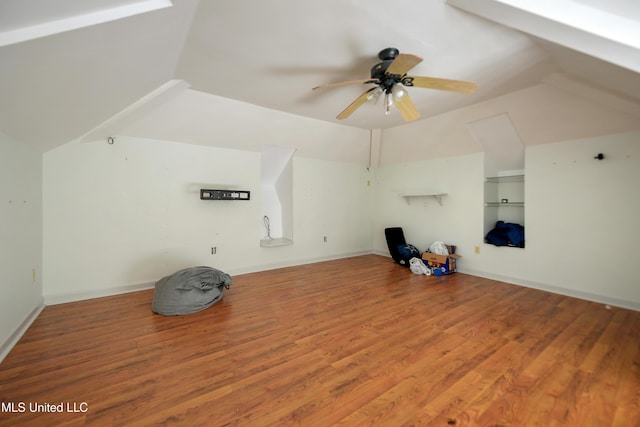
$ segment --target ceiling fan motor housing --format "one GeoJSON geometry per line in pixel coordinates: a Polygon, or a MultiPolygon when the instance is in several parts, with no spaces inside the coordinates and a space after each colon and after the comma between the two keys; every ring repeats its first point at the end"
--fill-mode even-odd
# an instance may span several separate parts
{"type": "Polygon", "coordinates": [[[390,47],[380,51],[378,55],[379,58],[384,61],[389,60],[394,60],[397,56],[399,54],[399,50],[396,48],[390,47]]]}
{"type": "Polygon", "coordinates": [[[371,79],[379,80],[379,85],[385,92],[390,93],[393,85],[400,82],[400,76],[391,75],[385,73],[389,67],[394,61],[399,53],[397,48],[390,47],[380,51],[378,56],[381,60],[381,62],[373,66],[371,70],[371,79]]]}
{"type": "Polygon", "coordinates": [[[375,65],[371,68],[371,78],[374,79],[381,79],[385,76],[386,71],[393,61],[394,60],[383,60],[383,61],[375,65]]]}
{"type": "Polygon", "coordinates": [[[380,51],[378,55],[381,61],[381,62],[373,66],[370,74],[372,79],[382,79],[386,71],[391,64],[395,59],[399,53],[399,50],[395,48],[387,48],[380,51]]]}

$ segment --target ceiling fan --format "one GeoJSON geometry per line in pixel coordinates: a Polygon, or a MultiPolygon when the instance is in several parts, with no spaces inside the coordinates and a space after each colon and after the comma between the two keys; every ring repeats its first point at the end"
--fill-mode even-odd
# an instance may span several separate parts
{"type": "Polygon", "coordinates": [[[366,102],[377,102],[380,97],[384,95],[385,114],[389,115],[391,106],[395,105],[406,122],[410,122],[419,118],[420,114],[404,87],[414,87],[450,91],[468,94],[474,93],[477,89],[477,84],[473,82],[444,79],[440,78],[416,76],[407,76],[407,72],[421,62],[423,58],[410,54],[401,54],[398,49],[390,47],[379,52],[378,56],[381,61],[371,69],[370,78],[346,81],[321,85],[313,88],[313,90],[353,84],[374,84],[375,86],[369,89],[357,98],[344,110],[336,118],[341,120],[345,119],[366,102]]]}

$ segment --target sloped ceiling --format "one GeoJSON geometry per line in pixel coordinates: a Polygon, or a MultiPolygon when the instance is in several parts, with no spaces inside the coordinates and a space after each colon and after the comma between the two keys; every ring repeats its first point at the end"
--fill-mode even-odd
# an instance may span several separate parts
{"type": "Polygon", "coordinates": [[[44,151],[73,140],[100,135],[100,130],[112,132],[132,114],[161,103],[171,103],[175,88],[186,88],[301,116],[366,129],[395,127],[404,124],[399,114],[383,115],[382,105],[365,105],[343,122],[334,117],[368,87],[354,85],[316,91],[310,89],[320,84],[368,77],[380,50],[390,46],[425,58],[410,74],[477,81],[479,92],[469,95],[413,88],[409,92],[424,119],[534,85],[559,72],[625,99],[640,114],[640,5],[632,0],[560,0],[537,2],[544,8],[524,9],[521,0],[396,0],[327,0],[323,2],[232,0],[58,0],[55,9],[48,0],[2,0],[0,10],[0,131],[44,151]],[[588,16],[579,23],[565,21],[564,6],[588,16]],[[620,22],[615,33],[598,30],[598,23],[620,22]]]}

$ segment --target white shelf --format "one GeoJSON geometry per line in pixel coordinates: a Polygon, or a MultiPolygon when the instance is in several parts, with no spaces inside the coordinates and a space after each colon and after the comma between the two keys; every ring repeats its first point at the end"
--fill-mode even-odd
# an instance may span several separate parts
{"type": "MultiPolygon", "coordinates": [[[[486,182],[492,184],[496,184],[498,188],[511,188],[511,192],[513,192],[515,188],[520,188],[522,184],[517,183],[524,183],[526,176],[518,174],[519,175],[502,175],[490,177],[486,177],[486,182]],[[517,187],[510,186],[515,184],[517,187]],[[508,184],[510,183],[516,183],[514,184],[508,184]]],[[[500,201],[501,196],[499,196],[498,201],[485,201],[485,207],[524,207],[524,202],[516,202],[512,201],[508,202],[504,202],[500,201]]],[[[525,195],[522,194],[516,194],[516,197],[521,198],[525,195]]],[[[517,193],[521,193],[524,189],[518,189],[517,193]]],[[[487,193],[485,191],[485,198],[487,193]]],[[[506,199],[509,197],[503,197],[506,199]]]]}
{"type": "Polygon", "coordinates": [[[485,205],[487,207],[524,207],[524,202],[509,202],[505,203],[499,202],[486,202],[485,205]]]}
{"type": "Polygon", "coordinates": [[[271,239],[264,239],[260,240],[260,246],[263,247],[274,247],[285,246],[293,244],[293,240],[285,238],[275,238],[271,239]]]}
{"type": "Polygon", "coordinates": [[[410,204],[410,200],[413,198],[422,198],[426,197],[429,198],[434,198],[441,206],[442,204],[442,197],[446,196],[448,194],[446,193],[421,193],[415,192],[417,193],[404,193],[400,195],[406,199],[407,204],[410,204]]]}
{"type": "Polygon", "coordinates": [[[526,176],[522,175],[511,175],[509,176],[501,176],[487,177],[485,181],[495,183],[518,182],[524,182],[526,176]]]}

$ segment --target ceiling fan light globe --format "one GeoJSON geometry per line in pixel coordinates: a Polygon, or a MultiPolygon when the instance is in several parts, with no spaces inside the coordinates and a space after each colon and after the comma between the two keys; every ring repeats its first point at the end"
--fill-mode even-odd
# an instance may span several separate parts
{"type": "Polygon", "coordinates": [[[397,100],[403,97],[407,94],[406,89],[400,84],[398,83],[393,86],[391,90],[392,96],[394,100],[397,100]]]}
{"type": "Polygon", "coordinates": [[[367,101],[371,103],[376,104],[378,101],[380,97],[383,92],[382,88],[378,87],[377,87],[369,92],[368,91],[367,97],[367,101]]]}

